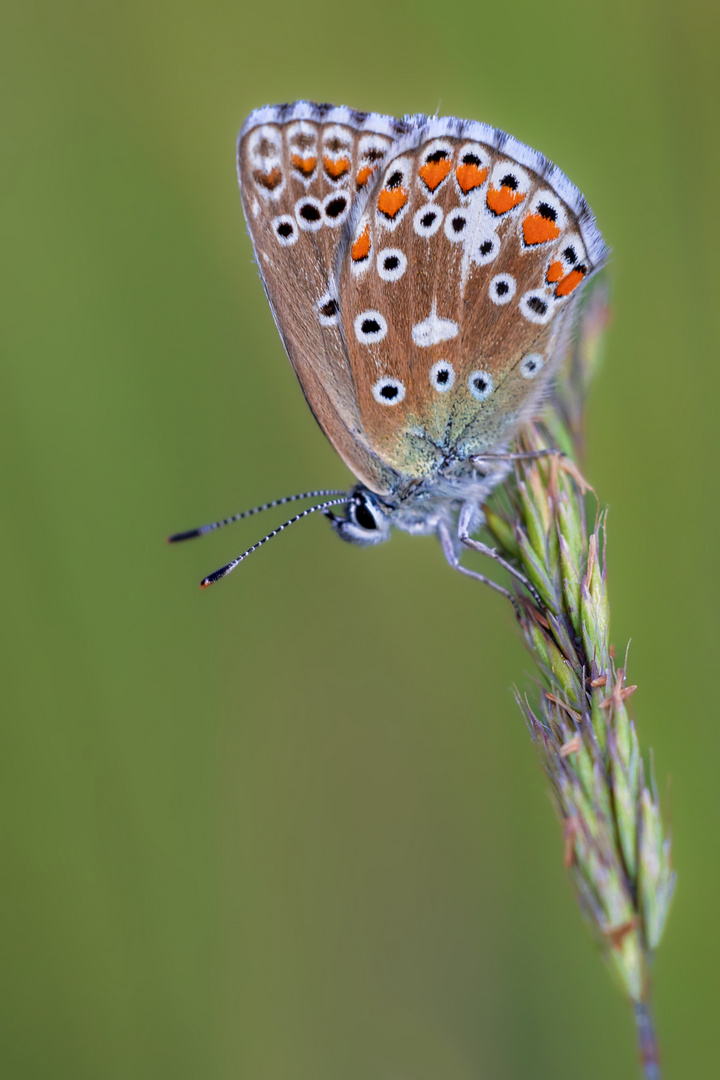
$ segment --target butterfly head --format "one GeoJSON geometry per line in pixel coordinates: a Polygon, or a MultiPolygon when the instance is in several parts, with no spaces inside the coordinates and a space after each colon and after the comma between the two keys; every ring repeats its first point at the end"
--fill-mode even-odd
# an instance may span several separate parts
{"type": "Polygon", "coordinates": [[[326,515],[330,520],[335,531],[339,537],[347,542],[363,546],[376,545],[389,539],[391,528],[391,508],[376,495],[363,485],[357,485],[353,490],[351,499],[347,504],[346,513],[344,518],[326,510],[326,515]]]}

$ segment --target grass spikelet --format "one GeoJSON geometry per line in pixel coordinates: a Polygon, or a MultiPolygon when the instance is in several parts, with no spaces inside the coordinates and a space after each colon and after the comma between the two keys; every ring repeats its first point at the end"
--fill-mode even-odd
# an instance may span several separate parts
{"type": "Polygon", "coordinates": [[[622,989],[634,1005],[643,1075],[648,1080],[660,1080],[657,1044],[650,1008],[650,975],[653,957],[662,935],[674,887],[669,840],[664,830],[651,769],[643,764],[631,704],[636,687],[627,683],[625,667],[616,665],[610,643],[606,556],[606,514],[595,511],[595,501],[579,471],[583,400],[598,357],[600,337],[607,313],[602,286],[585,303],[578,336],[555,394],[539,420],[525,425],[514,448],[525,453],[560,447],[566,455],[517,459],[511,477],[491,498],[485,525],[499,554],[516,565],[535,587],[542,603],[518,594],[521,629],[539,676],[540,693],[533,699],[518,695],[518,702],[551,784],[562,827],[562,853],[584,915],[622,989]]]}

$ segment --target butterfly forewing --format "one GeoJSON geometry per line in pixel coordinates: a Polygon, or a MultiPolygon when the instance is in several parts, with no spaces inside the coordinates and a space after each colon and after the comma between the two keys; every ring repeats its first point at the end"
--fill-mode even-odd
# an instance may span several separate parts
{"type": "Polygon", "coordinates": [[[372,450],[364,436],[353,377],[339,325],[339,297],[334,274],[338,251],[355,201],[370,184],[399,131],[393,118],[371,117],[350,110],[300,104],[259,109],[247,119],[238,141],[238,169],[244,212],[265,290],[280,334],[307,399],[319,423],[353,471],[376,490],[391,489],[392,474],[372,450]]]}
{"type": "Polygon", "coordinates": [[[452,123],[444,134],[439,121],[430,121],[425,129],[397,144],[351,222],[352,232],[340,256],[339,285],[341,319],[363,427],[370,443],[395,470],[407,476],[429,476],[451,450],[463,458],[501,443],[534,404],[551,372],[569,306],[593,267],[581,233],[589,224],[581,219],[584,203],[573,209],[547,180],[548,162],[536,154],[542,173],[508,155],[507,148],[479,140],[482,126],[452,123]]]}

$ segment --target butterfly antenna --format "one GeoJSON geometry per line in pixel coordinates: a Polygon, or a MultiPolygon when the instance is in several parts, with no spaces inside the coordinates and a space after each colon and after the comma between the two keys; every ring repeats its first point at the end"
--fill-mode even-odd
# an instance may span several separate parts
{"type": "Polygon", "coordinates": [[[202,526],[197,528],[171,535],[168,539],[167,543],[175,543],[198,537],[227,525],[252,516],[273,508],[303,499],[343,495],[344,491],[330,489],[310,491],[280,498],[223,519],[202,526]]]}
{"type": "Polygon", "coordinates": [[[271,539],[298,521],[318,511],[325,511],[330,507],[348,503],[352,501],[352,496],[345,493],[343,497],[333,499],[311,506],[282,524],[253,545],[242,554],[227,564],[206,577],[201,582],[201,588],[205,588],[226,576],[236,568],[244,559],[271,539]]]}

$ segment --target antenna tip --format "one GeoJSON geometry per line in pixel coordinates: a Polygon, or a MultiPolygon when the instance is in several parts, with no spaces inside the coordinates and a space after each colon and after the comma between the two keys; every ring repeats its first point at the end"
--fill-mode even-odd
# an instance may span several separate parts
{"type": "Polygon", "coordinates": [[[172,535],[167,538],[167,543],[175,543],[194,538],[202,534],[203,530],[201,529],[193,529],[188,531],[177,533],[172,535]]]}

